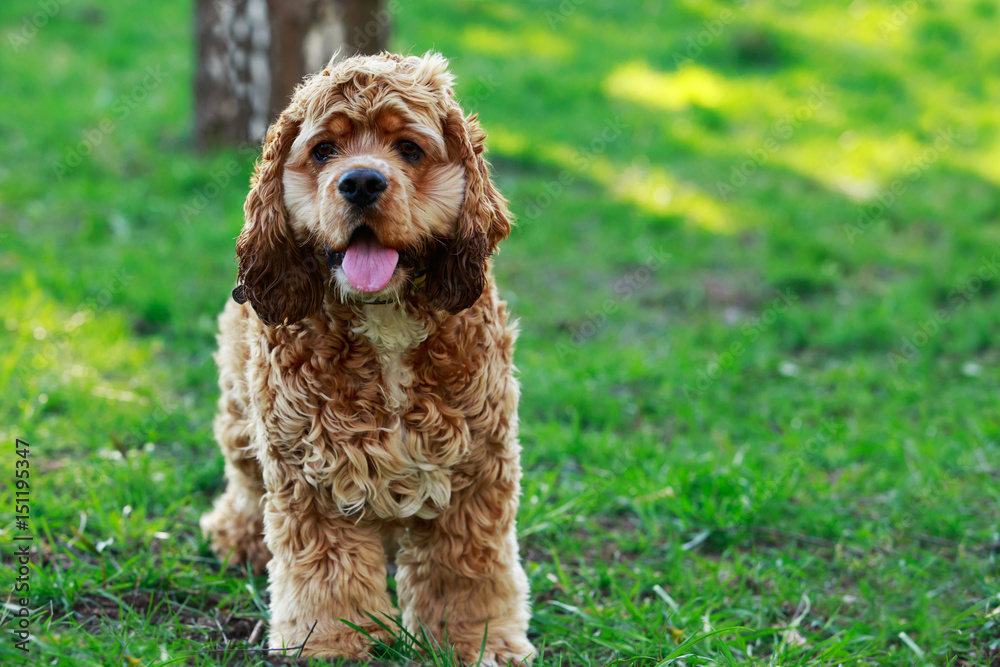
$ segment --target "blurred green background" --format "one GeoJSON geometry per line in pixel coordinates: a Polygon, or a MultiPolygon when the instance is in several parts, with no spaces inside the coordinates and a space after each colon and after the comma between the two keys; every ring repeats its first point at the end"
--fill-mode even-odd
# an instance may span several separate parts
{"type": "MultiPolygon", "coordinates": [[[[465,110],[481,113],[498,182],[520,222],[495,263],[500,288],[522,324],[518,352],[525,479],[519,526],[535,611],[531,637],[543,653],[537,665],[800,664],[987,664],[998,659],[998,483],[998,332],[1000,21],[993,1],[558,1],[505,3],[419,0],[392,14],[394,52],[440,51],[451,59],[465,110]]],[[[247,639],[266,614],[265,580],[221,572],[197,532],[197,518],[222,487],[222,464],[209,427],[218,393],[212,358],[217,316],[235,279],[233,249],[255,150],[197,153],[192,147],[192,8],[189,3],[7,1],[0,5],[0,291],[0,430],[5,448],[3,558],[11,564],[13,439],[31,442],[34,547],[32,655],[26,658],[4,638],[0,660],[33,664],[230,664],[232,654],[202,652],[205,645],[247,639]]],[[[6,565],[0,583],[9,591],[13,570],[6,565]]]]}

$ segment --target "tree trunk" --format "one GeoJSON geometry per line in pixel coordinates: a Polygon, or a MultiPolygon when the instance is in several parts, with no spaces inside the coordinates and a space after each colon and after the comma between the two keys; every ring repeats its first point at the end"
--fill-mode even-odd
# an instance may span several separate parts
{"type": "Polygon", "coordinates": [[[196,0],[197,73],[195,80],[195,142],[201,148],[261,141],[270,123],[287,104],[294,86],[307,74],[321,69],[336,52],[340,58],[359,53],[373,54],[386,48],[390,16],[385,0],[196,0]]]}

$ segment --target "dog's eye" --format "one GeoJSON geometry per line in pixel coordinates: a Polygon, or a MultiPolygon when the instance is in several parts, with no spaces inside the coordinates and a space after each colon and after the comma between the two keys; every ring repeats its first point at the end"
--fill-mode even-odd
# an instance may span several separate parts
{"type": "Polygon", "coordinates": [[[318,162],[322,163],[335,156],[337,152],[334,144],[330,142],[324,142],[315,146],[312,152],[313,156],[318,162]]]}
{"type": "Polygon", "coordinates": [[[413,162],[419,161],[423,156],[423,151],[417,144],[411,141],[401,141],[397,147],[404,159],[413,162]]]}

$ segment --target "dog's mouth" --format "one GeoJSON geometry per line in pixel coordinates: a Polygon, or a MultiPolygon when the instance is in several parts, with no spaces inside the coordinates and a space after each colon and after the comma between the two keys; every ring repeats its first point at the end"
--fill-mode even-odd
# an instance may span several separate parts
{"type": "Polygon", "coordinates": [[[370,228],[362,225],[353,233],[346,251],[342,252],[327,250],[327,266],[332,271],[341,266],[349,283],[360,292],[371,293],[383,290],[391,281],[400,258],[398,250],[383,246],[370,228]]]}

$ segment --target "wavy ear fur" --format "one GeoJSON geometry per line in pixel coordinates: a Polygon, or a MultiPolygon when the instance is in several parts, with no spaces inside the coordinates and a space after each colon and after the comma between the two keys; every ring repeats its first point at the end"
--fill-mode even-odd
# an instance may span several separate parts
{"type": "Polygon", "coordinates": [[[457,232],[455,239],[442,239],[428,261],[428,301],[435,307],[455,314],[475,304],[485,287],[489,257],[495,252],[498,245],[509,234],[511,226],[506,201],[491,181],[488,164],[483,155],[485,148],[485,135],[474,115],[465,118],[456,103],[448,112],[445,122],[444,134],[450,155],[464,165],[466,183],[463,203],[459,216],[457,232]]]}
{"type": "Polygon", "coordinates": [[[299,130],[299,123],[285,113],[268,130],[261,160],[258,164],[244,208],[245,223],[236,245],[236,254],[239,262],[238,285],[232,295],[239,302],[249,301],[260,319],[270,325],[297,322],[321,308],[324,290],[319,264],[311,252],[296,241],[287,220],[282,181],[284,164],[299,130]]]}

